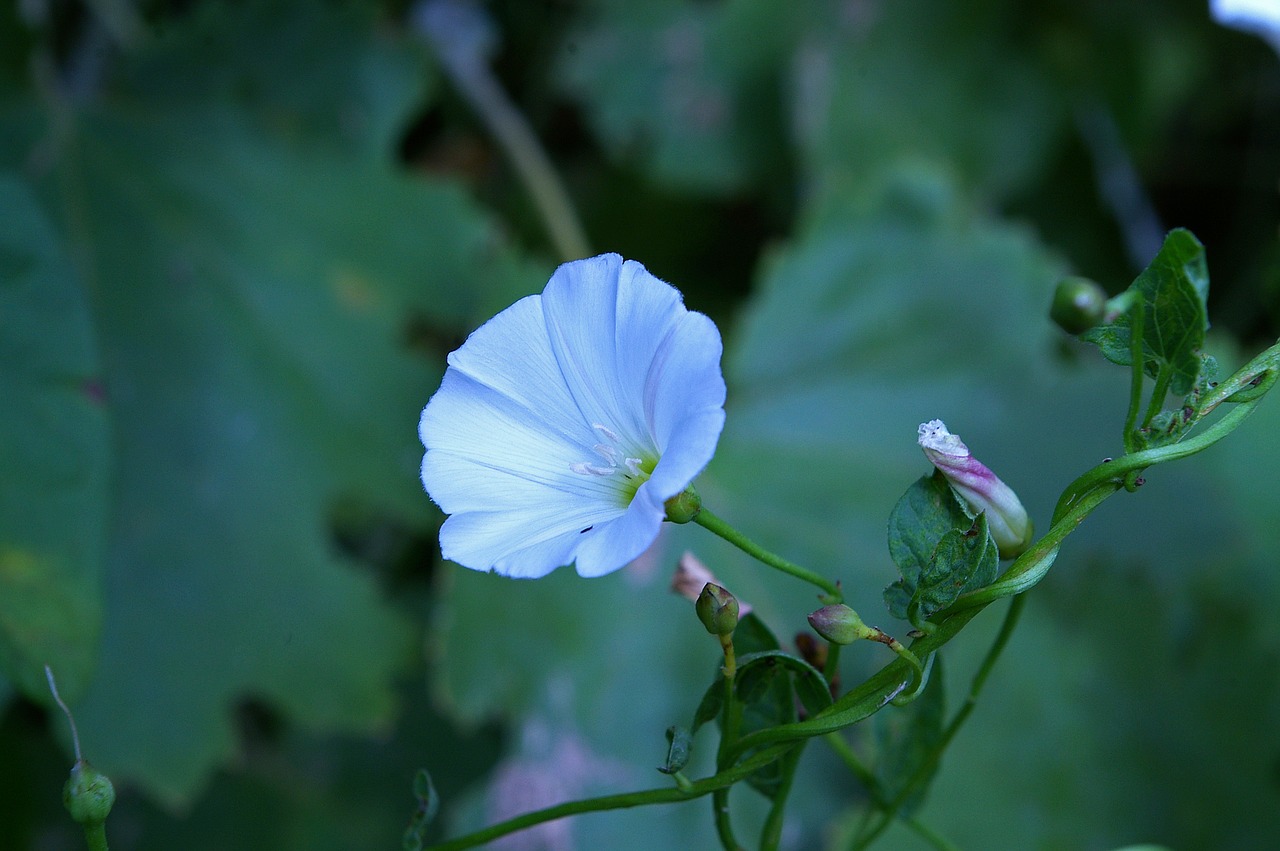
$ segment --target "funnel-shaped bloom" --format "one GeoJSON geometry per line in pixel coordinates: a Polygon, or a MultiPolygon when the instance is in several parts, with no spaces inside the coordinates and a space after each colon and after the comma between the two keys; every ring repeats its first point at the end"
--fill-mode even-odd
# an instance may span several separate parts
{"type": "Polygon", "coordinates": [[[918,441],[928,459],[947,479],[954,491],[962,497],[975,514],[985,512],[990,531],[1002,558],[1013,558],[1025,551],[1031,541],[1033,529],[1027,513],[1016,494],[989,469],[974,458],[958,435],[951,434],[941,419],[920,424],[918,441]]]}
{"type": "Polygon", "coordinates": [[[560,265],[541,295],[525,297],[487,322],[450,356],[443,382],[422,413],[419,430],[425,449],[421,477],[430,496],[448,516],[439,534],[443,556],[464,566],[526,579],[541,576],[572,562],[581,576],[601,576],[627,564],[653,543],[664,517],[664,501],[680,493],[711,459],[724,421],[725,386],[720,367],[722,344],[717,328],[706,316],[686,310],[679,293],[634,262],[609,254],[560,265]]]}

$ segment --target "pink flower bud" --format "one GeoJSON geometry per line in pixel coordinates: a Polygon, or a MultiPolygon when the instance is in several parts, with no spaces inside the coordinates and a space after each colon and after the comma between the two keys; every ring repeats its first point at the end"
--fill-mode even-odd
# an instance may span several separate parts
{"type": "Polygon", "coordinates": [[[1024,552],[1031,543],[1033,532],[1032,524],[1025,509],[1016,494],[989,469],[974,458],[959,436],[950,433],[941,420],[933,420],[919,426],[919,443],[928,459],[946,478],[953,489],[968,505],[974,514],[985,513],[990,530],[1002,558],[1013,558],[1024,552]]]}

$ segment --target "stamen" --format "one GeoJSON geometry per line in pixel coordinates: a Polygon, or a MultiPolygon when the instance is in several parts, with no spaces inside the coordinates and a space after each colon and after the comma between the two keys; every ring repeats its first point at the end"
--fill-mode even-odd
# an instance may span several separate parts
{"type": "Polygon", "coordinates": [[[598,443],[593,446],[594,451],[606,460],[612,468],[617,466],[617,457],[618,453],[616,448],[598,443]]]}
{"type": "Polygon", "coordinates": [[[603,477],[612,475],[616,468],[614,467],[604,467],[590,464],[583,462],[577,462],[569,465],[569,469],[573,472],[582,475],[591,475],[603,477]]]}
{"type": "Polygon", "coordinates": [[[640,467],[642,459],[631,457],[625,458],[625,464],[628,469],[635,476],[640,476],[643,472],[640,467]]]}
{"type": "Polygon", "coordinates": [[[610,441],[616,444],[619,440],[619,435],[606,426],[598,423],[591,427],[599,432],[610,441]]]}

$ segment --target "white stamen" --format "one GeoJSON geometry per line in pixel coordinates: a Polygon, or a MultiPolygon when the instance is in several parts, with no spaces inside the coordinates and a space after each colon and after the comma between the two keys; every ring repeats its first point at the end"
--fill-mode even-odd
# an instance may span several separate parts
{"type": "Polygon", "coordinates": [[[629,457],[625,459],[625,465],[634,476],[640,476],[643,472],[640,467],[643,459],[629,457]]]}
{"type": "Polygon", "coordinates": [[[593,447],[594,451],[607,461],[611,467],[617,467],[617,457],[618,453],[615,447],[597,443],[593,447]]]}
{"type": "Polygon", "coordinates": [[[616,443],[619,441],[619,435],[606,426],[598,423],[593,425],[592,428],[600,433],[611,442],[616,443]]]}
{"type": "Polygon", "coordinates": [[[612,475],[616,468],[614,467],[604,467],[590,464],[583,462],[578,462],[570,465],[570,470],[575,473],[582,475],[592,475],[602,477],[612,475]]]}

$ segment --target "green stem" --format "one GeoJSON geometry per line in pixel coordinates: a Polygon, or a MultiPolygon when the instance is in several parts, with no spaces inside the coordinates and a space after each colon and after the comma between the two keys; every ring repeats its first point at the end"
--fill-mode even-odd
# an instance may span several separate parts
{"type": "Polygon", "coordinates": [[[788,744],[765,750],[753,755],[730,769],[679,788],[667,787],[568,802],[518,816],[467,835],[430,846],[424,851],[461,851],[479,846],[506,835],[544,823],[569,816],[655,804],[678,803],[699,798],[739,782],[761,768],[779,759],[795,746],[788,744]]]}
{"type": "Polygon", "coordinates": [[[826,734],[823,738],[850,771],[866,789],[871,803],[878,808],[884,805],[883,791],[879,782],[870,768],[863,763],[839,731],[834,731],[826,734]]]}
{"type": "MultiPolygon", "coordinates": [[[[735,697],[736,667],[736,656],[731,634],[720,637],[725,658],[725,663],[722,669],[723,694],[721,722],[721,733],[717,756],[717,771],[721,771],[728,765],[727,758],[734,742],[738,739],[741,719],[741,708],[737,704],[735,697]]],[[[715,790],[712,796],[713,818],[724,851],[740,851],[741,847],[733,832],[729,802],[730,787],[715,790]]]]}
{"type": "Polygon", "coordinates": [[[781,838],[787,800],[793,784],[794,778],[805,743],[802,742],[779,760],[781,775],[780,783],[774,792],[772,803],[768,815],[762,828],[759,846],[760,851],[777,851],[781,838]]]}
{"type": "Polygon", "coordinates": [[[1144,381],[1145,355],[1143,343],[1143,325],[1145,314],[1145,307],[1139,299],[1131,309],[1130,336],[1131,375],[1130,398],[1123,435],[1123,443],[1127,453],[1134,452],[1137,448],[1136,435],[1137,419],[1141,404],[1141,398],[1144,381]]]}
{"type": "Polygon", "coordinates": [[[976,706],[978,697],[996,662],[1006,646],[1021,616],[1027,597],[1018,594],[1012,600],[1001,627],[971,683],[965,703],[957,712],[927,756],[915,770],[908,781],[889,803],[883,807],[882,817],[870,831],[858,837],[852,847],[854,851],[868,847],[897,817],[902,807],[912,794],[932,776],[943,754],[976,706]]]}
{"type": "Polygon", "coordinates": [[[87,822],[83,823],[83,827],[85,838],[89,851],[109,851],[106,837],[104,820],[96,822],[87,822]]]}
{"type": "Polygon", "coordinates": [[[1199,417],[1206,416],[1219,405],[1238,393],[1247,389],[1252,385],[1263,383],[1268,378],[1274,379],[1275,373],[1280,370],[1280,341],[1278,341],[1235,372],[1231,377],[1214,387],[1202,398],[1198,413],[1199,417]]]}
{"type": "Polygon", "coordinates": [[[763,548],[738,531],[704,506],[695,517],[693,521],[702,526],[768,566],[814,585],[823,590],[826,596],[826,602],[833,603],[841,602],[842,598],[839,585],[809,570],[791,562],[763,548]]]}
{"type": "Polygon", "coordinates": [[[955,845],[939,834],[925,825],[913,816],[903,820],[905,824],[919,836],[939,851],[960,851],[959,847],[955,845]]]}
{"type": "MultiPolygon", "coordinates": [[[[425,28],[443,68],[463,97],[486,125],[506,154],[544,221],[550,240],[563,260],[573,260],[589,256],[591,252],[583,227],[549,157],[523,115],[511,100],[489,67],[483,51],[483,39],[475,37],[475,30],[484,30],[487,21],[454,16],[425,28]]],[[[475,11],[471,15],[480,16],[483,12],[475,11]]]]}
{"type": "Polygon", "coordinates": [[[1164,402],[1167,396],[1171,379],[1171,372],[1167,368],[1161,370],[1156,380],[1143,420],[1142,428],[1147,428],[1155,417],[1163,407],[1164,402]]]}

